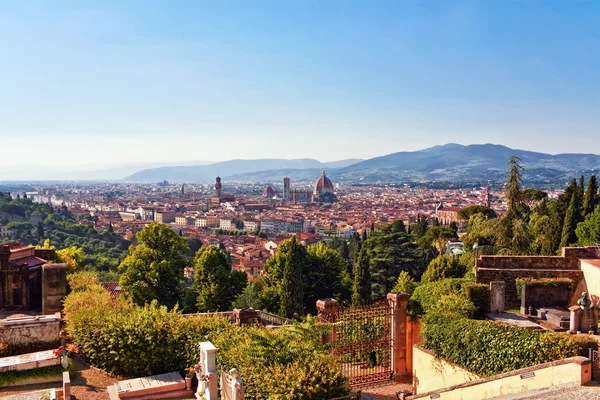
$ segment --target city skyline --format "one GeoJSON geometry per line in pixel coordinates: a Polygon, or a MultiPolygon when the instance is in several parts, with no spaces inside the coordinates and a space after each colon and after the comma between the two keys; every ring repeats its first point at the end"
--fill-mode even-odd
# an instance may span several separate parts
{"type": "Polygon", "coordinates": [[[15,178],[36,173],[35,169],[97,169],[133,164],[181,165],[193,160],[220,161],[235,159],[280,158],[312,158],[322,161],[376,157],[400,151],[412,151],[447,143],[496,143],[519,149],[549,153],[589,153],[599,145],[600,83],[596,72],[600,66],[600,27],[595,23],[600,15],[600,8],[592,2],[563,3],[559,2],[521,3],[421,2],[417,4],[301,1],[289,2],[109,2],[80,4],[4,1],[0,3],[0,34],[11,39],[0,42],[0,57],[11,62],[0,64],[0,144],[3,149],[0,168],[15,178]]]}

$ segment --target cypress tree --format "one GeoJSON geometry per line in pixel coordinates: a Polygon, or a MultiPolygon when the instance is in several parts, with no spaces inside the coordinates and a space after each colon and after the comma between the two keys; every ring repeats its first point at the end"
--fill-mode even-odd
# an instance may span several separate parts
{"type": "Polygon", "coordinates": [[[302,265],[306,260],[306,249],[297,241],[295,237],[292,237],[287,245],[284,249],[279,249],[280,253],[282,250],[286,253],[280,255],[282,263],[282,278],[280,284],[280,313],[288,318],[292,318],[295,314],[304,315],[304,283],[302,277],[302,265]]]}
{"type": "Polygon", "coordinates": [[[596,176],[592,175],[589,180],[585,194],[583,205],[582,216],[584,217],[593,212],[596,207],[598,203],[598,186],[596,176]]]}
{"type": "Polygon", "coordinates": [[[579,197],[578,192],[574,192],[572,196],[571,201],[567,210],[564,221],[561,239],[560,247],[566,247],[577,242],[577,237],[575,232],[577,225],[581,219],[581,205],[579,197]]]}
{"type": "Polygon", "coordinates": [[[39,239],[40,241],[44,234],[44,228],[43,223],[44,222],[40,221],[38,223],[37,230],[36,230],[38,241],[39,239]]]}
{"type": "Polygon", "coordinates": [[[364,229],[362,233],[362,241],[365,242],[368,238],[368,233],[367,229],[364,229]]]}
{"type": "Polygon", "coordinates": [[[583,199],[584,195],[585,187],[585,180],[584,175],[581,175],[579,182],[579,187],[578,185],[580,195],[580,199],[583,199]]]}
{"type": "Polygon", "coordinates": [[[508,220],[512,221],[520,216],[520,206],[523,202],[521,190],[522,184],[522,175],[523,168],[520,164],[520,159],[515,156],[511,156],[507,162],[509,165],[509,175],[505,184],[505,189],[506,193],[505,195],[508,205],[506,216],[508,220]]]}
{"type": "Polygon", "coordinates": [[[353,295],[352,296],[352,305],[357,306],[369,304],[371,301],[371,286],[370,265],[370,261],[367,246],[363,245],[359,254],[358,261],[355,265],[354,270],[353,295]]]}

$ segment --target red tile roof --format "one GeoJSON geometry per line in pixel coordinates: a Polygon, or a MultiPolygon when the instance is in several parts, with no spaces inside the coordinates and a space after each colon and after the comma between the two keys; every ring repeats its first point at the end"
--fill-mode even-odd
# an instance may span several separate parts
{"type": "Polygon", "coordinates": [[[27,256],[29,257],[25,257],[17,259],[11,261],[11,265],[12,264],[16,266],[21,266],[25,265],[29,268],[30,268],[44,264],[48,261],[35,256],[27,256]]]}
{"type": "Polygon", "coordinates": [[[110,293],[112,299],[113,298],[114,299],[120,295],[122,291],[119,285],[119,282],[100,282],[100,285],[110,293]]]}

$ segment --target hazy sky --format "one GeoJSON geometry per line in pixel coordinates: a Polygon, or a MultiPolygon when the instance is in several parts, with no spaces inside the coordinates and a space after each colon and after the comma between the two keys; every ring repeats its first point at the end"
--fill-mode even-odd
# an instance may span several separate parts
{"type": "Polygon", "coordinates": [[[447,143],[499,143],[513,147],[552,153],[600,151],[600,1],[380,1],[294,1],[290,0],[200,1],[58,1],[0,0],[0,170],[37,168],[98,167],[109,165],[243,158],[314,158],[325,161],[354,157],[364,158],[447,143]]]}

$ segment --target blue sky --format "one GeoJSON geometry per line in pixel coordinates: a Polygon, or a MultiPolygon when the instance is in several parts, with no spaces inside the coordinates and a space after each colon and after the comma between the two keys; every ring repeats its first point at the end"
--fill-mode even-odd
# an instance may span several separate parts
{"type": "Polygon", "coordinates": [[[267,1],[42,1],[0,0],[0,148],[0,166],[5,172],[40,166],[51,168],[94,168],[110,165],[243,158],[314,158],[324,161],[355,157],[364,158],[447,143],[494,143],[543,152],[600,152],[600,1],[295,1],[289,0],[267,1]]]}

